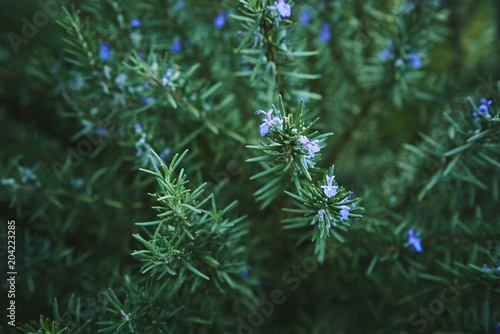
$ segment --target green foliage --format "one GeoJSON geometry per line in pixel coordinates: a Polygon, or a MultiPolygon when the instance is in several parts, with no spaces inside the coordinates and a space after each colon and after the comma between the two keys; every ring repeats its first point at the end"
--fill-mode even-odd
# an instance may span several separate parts
{"type": "MultiPolygon", "coordinates": [[[[86,0],[65,6],[49,0],[35,4],[7,2],[1,16],[5,38],[0,42],[0,203],[3,221],[15,221],[16,251],[16,329],[6,323],[2,312],[1,333],[398,333],[495,333],[500,322],[499,288],[500,216],[498,208],[500,173],[500,23],[500,3],[492,1],[380,0],[323,1],[225,0],[104,1],[86,0]],[[290,6],[291,16],[283,15],[278,6],[290,6]]],[[[0,223],[0,271],[6,274],[8,228],[0,223]]]]}
{"type": "MultiPolygon", "coordinates": [[[[307,125],[302,121],[302,100],[298,108],[297,115],[286,113],[281,96],[280,96],[280,108],[278,109],[274,106],[268,113],[278,110],[277,115],[272,118],[271,125],[265,128],[270,131],[266,136],[270,139],[270,143],[266,144],[261,141],[259,146],[246,146],[249,148],[262,151],[265,155],[260,156],[246,160],[249,162],[259,162],[264,170],[252,176],[250,179],[255,179],[263,177],[275,177],[253,194],[258,201],[264,201],[260,208],[264,208],[268,205],[283,192],[283,189],[287,189],[289,184],[293,184],[298,189],[303,181],[312,181],[309,169],[314,170],[314,166],[321,154],[310,156],[307,146],[304,144],[308,141],[313,145],[317,146],[324,143],[325,139],[333,133],[317,135],[317,131],[310,133],[312,127],[317,120],[307,125]]],[[[271,113],[268,119],[271,119],[272,115],[271,113]]],[[[265,124],[261,125],[261,134],[262,128],[265,124]]]]}
{"type": "MultiPolygon", "coordinates": [[[[319,262],[324,262],[327,243],[327,238],[332,236],[342,243],[346,240],[336,230],[346,231],[350,224],[345,216],[346,214],[349,218],[361,218],[362,208],[354,204],[360,201],[353,197],[351,192],[347,191],[344,187],[337,187],[337,182],[333,181],[334,188],[338,188],[335,195],[331,197],[327,196],[321,187],[326,185],[319,182],[315,185],[313,184],[305,189],[299,189],[299,194],[286,193],[298,202],[299,209],[283,209],[288,212],[302,215],[304,217],[298,218],[288,218],[283,220],[286,229],[301,228],[312,225],[317,225],[308,235],[312,234],[312,241],[316,241],[315,246],[315,253],[318,257],[319,262]]],[[[329,168],[329,177],[333,177],[334,167],[329,168]]]]}
{"type": "MultiPolygon", "coordinates": [[[[213,284],[224,294],[221,283],[228,284],[231,288],[247,293],[251,298],[251,294],[246,287],[238,284],[229,275],[246,273],[244,258],[239,245],[239,239],[245,232],[238,223],[246,217],[229,220],[223,216],[235,206],[236,202],[231,203],[224,210],[217,210],[213,193],[201,201],[196,201],[203,193],[204,183],[193,191],[185,188],[186,176],[182,168],[179,173],[179,177],[175,178],[174,171],[188,151],[185,151],[181,156],[175,155],[172,160],[169,167],[163,164],[161,159],[153,152],[151,159],[154,171],[142,170],[155,176],[161,189],[161,194],[152,194],[163,206],[154,208],[160,211],[157,221],[136,224],[140,226],[156,226],[154,233],[147,233],[150,240],[146,240],[138,234],[133,235],[147,249],[133,252],[146,263],[142,270],[143,274],[151,271],[152,275],[159,273],[158,279],[167,274],[172,275],[177,275],[178,268],[187,269],[196,275],[204,279],[209,280],[208,276],[199,271],[193,264],[203,264],[206,269],[215,275],[213,284]],[[165,175],[162,176],[156,164],[160,164],[165,175]],[[212,205],[209,209],[203,208],[207,203],[212,205]]],[[[196,279],[193,284],[198,285],[196,279]]]]}

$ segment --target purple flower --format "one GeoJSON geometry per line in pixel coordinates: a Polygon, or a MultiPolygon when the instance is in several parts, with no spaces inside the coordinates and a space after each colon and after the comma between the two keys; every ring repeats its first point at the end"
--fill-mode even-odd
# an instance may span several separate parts
{"type": "Polygon", "coordinates": [[[291,14],[291,7],[290,5],[285,3],[285,0],[278,0],[276,4],[276,8],[282,17],[289,17],[291,14]]]}
{"type": "Polygon", "coordinates": [[[326,43],[329,42],[330,38],[331,38],[330,31],[329,32],[330,27],[328,23],[325,23],[322,27],[320,33],[319,38],[322,43],[326,43]]]}
{"type": "Polygon", "coordinates": [[[496,333],[499,334],[500,334],[500,323],[497,323],[496,327],[495,328],[496,333]]]}
{"type": "Polygon", "coordinates": [[[341,214],[340,221],[345,220],[347,220],[349,215],[349,207],[345,205],[343,205],[342,207],[341,205],[340,216],[341,214]]]}
{"type": "Polygon", "coordinates": [[[389,58],[392,54],[392,51],[388,49],[386,49],[381,52],[380,57],[385,60],[385,59],[389,58]]]}
{"type": "Polygon", "coordinates": [[[140,27],[141,25],[141,21],[138,19],[136,18],[131,21],[131,25],[134,27],[140,27]]]}
{"type": "Polygon", "coordinates": [[[318,140],[314,140],[313,142],[309,141],[307,137],[303,136],[302,135],[300,140],[304,145],[308,151],[309,155],[309,158],[314,158],[314,155],[315,153],[320,151],[321,147],[318,143],[320,141],[318,140]]]}
{"type": "Polygon", "coordinates": [[[302,25],[306,25],[309,24],[312,17],[312,15],[311,11],[306,9],[307,10],[302,11],[299,17],[302,25]]]}
{"type": "Polygon", "coordinates": [[[214,26],[219,29],[223,28],[225,26],[226,20],[226,13],[222,11],[218,13],[218,14],[214,20],[214,26]]]}
{"type": "Polygon", "coordinates": [[[100,44],[99,57],[103,60],[107,60],[110,58],[111,54],[111,48],[107,43],[103,42],[100,44]]]}
{"type": "Polygon", "coordinates": [[[408,57],[408,58],[412,64],[412,65],[415,69],[419,69],[422,65],[422,62],[421,57],[414,53],[410,53],[408,57]]]}
{"type": "Polygon", "coordinates": [[[142,128],[140,124],[135,124],[134,128],[136,133],[140,133],[142,130],[142,128]]]}
{"type": "Polygon", "coordinates": [[[248,272],[244,272],[243,274],[242,272],[242,277],[243,277],[247,278],[249,275],[249,273],[248,272]]]}
{"type": "Polygon", "coordinates": [[[254,113],[257,114],[263,113],[268,117],[263,119],[263,124],[261,124],[260,129],[260,133],[262,137],[266,135],[269,132],[272,125],[272,122],[271,115],[273,111],[273,109],[270,109],[269,112],[266,113],[266,112],[262,110],[258,110],[254,113]]]}
{"type": "MultiPolygon", "coordinates": [[[[346,205],[342,205],[341,207],[340,216],[341,214],[340,221],[345,220],[347,220],[349,215],[350,207],[346,205]]],[[[341,203],[344,202],[348,201],[352,194],[353,194],[352,191],[350,195],[349,193],[349,196],[342,200],[341,203]]],[[[355,208],[354,202],[353,204],[352,202],[352,207],[355,208]]]]}
{"type": "Polygon", "coordinates": [[[332,176],[330,176],[326,175],[326,177],[327,185],[324,185],[320,187],[324,190],[325,195],[329,198],[336,195],[338,186],[332,186],[332,183],[335,177],[334,175],[332,176]]]}
{"type": "Polygon", "coordinates": [[[408,230],[408,243],[412,245],[417,253],[422,251],[421,240],[422,239],[418,238],[420,235],[420,233],[414,233],[416,232],[412,229],[408,230]]]}
{"type": "MultiPolygon", "coordinates": [[[[491,114],[490,116],[489,111],[488,105],[491,105],[493,101],[491,100],[489,100],[489,101],[483,98],[479,101],[481,101],[481,104],[478,109],[478,112],[482,114],[482,115],[486,117],[491,118],[491,114]]],[[[477,112],[475,116],[476,118],[477,116],[477,112]]]]}
{"type": "Polygon", "coordinates": [[[181,52],[182,50],[182,41],[181,37],[177,37],[173,44],[172,45],[171,49],[172,53],[177,54],[181,52]]]}

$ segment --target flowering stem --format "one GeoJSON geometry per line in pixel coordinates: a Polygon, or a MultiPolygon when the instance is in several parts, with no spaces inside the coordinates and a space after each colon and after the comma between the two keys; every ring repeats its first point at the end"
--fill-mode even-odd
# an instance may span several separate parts
{"type": "Polygon", "coordinates": [[[262,28],[265,33],[266,38],[268,41],[267,45],[267,49],[268,57],[274,62],[275,66],[275,72],[276,70],[275,78],[276,88],[278,92],[279,95],[283,96],[283,92],[281,90],[280,80],[280,76],[277,64],[277,59],[276,52],[273,46],[272,34],[270,29],[269,28],[268,24],[264,18],[261,22],[262,22],[262,28]]]}

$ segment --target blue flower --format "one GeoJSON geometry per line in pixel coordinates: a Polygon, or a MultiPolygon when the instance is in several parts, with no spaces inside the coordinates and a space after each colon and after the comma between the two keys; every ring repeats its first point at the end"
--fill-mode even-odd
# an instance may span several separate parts
{"type": "Polygon", "coordinates": [[[318,140],[314,140],[313,142],[309,141],[307,137],[303,136],[301,136],[300,140],[308,151],[309,157],[310,158],[314,158],[314,155],[315,153],[320,151],[321,147],[318,143],[320,141],[318,140]]]}
{"type": "Polygon", "coordinates": [[[421,57],[414,53],[410,53],[408,57],[408,58],[412,64],[412,65],[415,69],[419,69],[422,65],[422,62],[421,57]]]}
{"type": "Polygon", "coordinates": [[[138,58],[143,59],[144,59],[144,53],[140,52],[137,52],[137,54],[138,58]]]}
{"type": "Polygon", "coordinates": [[[185,4],[184,1],[180,0],[182,1],[178,1],[176,4],[176,7],[180,9],[184,7],[185,4]]]}
{"type": "Polygon", "coordinates": [[[388,49],[386,49],[381,52],[380,57],[385,60],[385,59],[389,58],[392,54],[392,51],[388,49]]]}
{"type": "Polygon", "coordinates": [[[414,233],[416,232],[412,229],[408,230],[408,243],[412,245],[417,253],[422,251],[421,240],[422,239],[418,238],[420,235],[420,233],[414,233]]]}
{"type": "Polygon", "coordinates": [[[140,27],[141,25],[141,21],[138,19],[136,18],[131,21],[131,25],[134,27],[140,27]]]}
{"type": "Polygon", "coordinates": [[[326,175],[326,177],[327,185],[324,185],[320,187],[324,190],[325,195],[329,198],[336,195],[338,186],[332,186],[332,183],[335,177],[336,176],[332,176],[326,175]]]}
{"type": "Polygon", "coordinates": [[[243,277],[247,278],[249,275],[249,273],[248,272],[244,272],[243,274],[242,272],[242,277],[243,277]]]}
{"type": "Polygon", "coordinates": [[[299,17],[300,21],[302,25],[306,25],[309,24],[312,17],[312,15],[311,11],[306,9],[307,10],[302,11],[299,17]]]}
{"type": "Polygon", "coordinates": [[[101,127],[99,127],[96,131],[97,134],[102,136],[103,135],[104,135],[106,131],[101,127]]]}
{"type": "Polygon", "coordinates": [[[330,25],[327,23],[325,23],[322,27],[320,33],[319,38],[322,43],[328,43],[331,37],[329,29],[330,29],[330,25]]]}
{"type": "MultiPolygon", "coordinates": [[[[350,207],[346,205],[342,205],[341,208],[340,212],[341,218],[340,216],[340,221],[345,220],[347,220],[349,215],[350,207]]],[[[348,201],[352,194],[352,191],[351,194],[347,197],[341,201],[341,203],[344,202],[348,201]]],[[[355,208],[354,202],[353,204],[352,202],[352,207],[355,208]]]]}
{"type": "Polygon", "coordinates": [[[226,13],[222,11],[218,13],[218,14],[214,20],[214,26],[219,29],[223,28],[225,26],[226,20],[226,13]]]}
{"type": "Polygon", "coordinates": [[[150,102],[150,101],[148,97],[142,97],[141,101],[145,104],[151,103],[150,102]]]}
{"type": "MultiPolygon", "coordinates": [[[[479,106],[478,111],[480,113],[484,116],[490,118],[491,118],[491,114],[490,116],[489,111],[488,105],[491,105],[493,101],[491,100],[487,100],[483,98],[479,101],[481,101],[481,105],[479,106]]],[[[476,118],[477,116],[477,112],[475,116],[476,118]]]]}
{"type": "Polygon", "coordinates": [[[341,214],[340,221],[345,220],[347,220],[349,215],[349,207],[345,205],[343,205],[342,207],[341,205],[340,216],[341,214]]]}
{"type": "Polygon", "coordinates": [[[495,328],[496,333],[499,334],[500,334],[500,323],[497,323],[496,327],[495,328]]]}
{"type": "Polygon", "coordinates": [[[167,147],[167,148],[164,149],[159,155],[160,158],[164,160],[171,152],[171,149],[167,147]]]}
{"type": "Polygon", "coordinates": [[[285,3],[285,0],[278,0],[276,4],[276,8],[282,17],[289,17],[291,14],[291,7],[290,5],[285,3]]]}
{"type": "Polygon", "coordinates": [[[134,128],[136,133],[138,133],[142,132],[142,128],[140,124],[135,124],[134,128]]]}
{"type": "Polygon", "coordinates": [[[260,129],[260,133],[262,137],[266,135],[269,132],[272,125],[272,121],[271,117],[273,110],[274,109],[270,109],[269,112],[266,113],[266,112],[262,110],[258,110],[254,113],[257,114],[263,113],[268,117],[263,119],[263,124],[261,124],[260,129]]]}
{"type": "Polygon", "coordinates": [[[111,48],[107,43],[103,42],[100,45],[99,57],[103,60],[107,60],[110,58],[111,54],[111,48]]]}
{"type": "Polygon", "coordinates": [[[181,37],[177,37],[173,44],[172,45],[171,49],[172,53],[177,54],[181,52],[182,50],[182,41],[181,37]]]}
{"type": "Polygon", "coordinates": [[[415,7],[415,4],[410,2],[407,2],[405,5],[405,11],[408,12],[412,11],[415,7]]]}

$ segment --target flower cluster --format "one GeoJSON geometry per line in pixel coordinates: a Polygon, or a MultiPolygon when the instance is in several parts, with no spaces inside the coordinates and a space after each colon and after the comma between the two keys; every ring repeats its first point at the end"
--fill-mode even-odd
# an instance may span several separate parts
{"type": "Polygon", "coordinates": [[[491,100],[487,100],[484,98],[483,98],[479,101],[481,101],[481,105],[479,106],[478,110],[473,112],[472,114],[474,118],[477,118],[479,114],[487,118],[491,118],[491,114],[489,112],[489,107],[487,107],[493,103],[493,101],[491,100]]]}
{"type": "MultiPolygon", "coordinates": [[[[260,134],[262,137],[266,136],[273,142],[267,145],[268,149],[264,153],[274,158],[254,158],[257,159],[269,160],[273,159],[278,163],[283,164],[283,170],[287,170],[292,167],[292,170],[299,171],[299,175],[304,174],[308,180],[312,180],[309,169],[314,167],[316,163],[317,154],[322,148],[321,144],[323,139],[333,134],[327,133],[318,135],[310,136],[310,129],[313,125],[315,121],[306,126],[302,120],[302,111],[303,101],[299,105],[298,113],[288,114],[284,111],[284,107],[280,98],[280,110],[273,114],[277,109],[275,106],[267,112],[263,110],[257,110],[254,114],[264,114],[266,117],[262,119],[262,123],[260,126],[260,134]]],[[[253,162],[253,159],[248,160],[253,162]]]]}
{"type": "Polygon", "coordinates": [[[180,77],[181,73],[181,72],[177,70],[177,66],[175,64],[174,67],[169,67],[162,76],[161,81],[161,85],[165,87],[166,85],[170,88],[175,91],[176,89],[176,80],[180,77]]]}
{"type": "MultiPolygon", "coordinates": [[[[311,225],[313,225],[317,222],[321,222],[317,227],[321,229],[322,221],[326,221],[325,227],[328,232],[331,227],[332,223],[328,213],[325,209],[320,209],[317,215],[313,219],[311,225]]],[[[333,186],[332,183],[335,177],[336,176],[332,176],[326,175],[327,185],[322,185],[321,187],[326,195],[329,199],[336,195],[337,193],[338,186],[333,186]]],[[[353,193],[351,193],[347,197],[340,201],[340,208],[338,220],[341,222],[348,219],[351,207],[342,203],[347,203],[353,193]]],[[[352,203],[352,208],[355,209],[355,205],[356,204],[352,203]]],[[[333,225],[337,226],[336,224],[333,225]]]]}
{"type": "MultiPolygon", "coordinates": [[[[403,56],[404,60],[400,58],[396,59],[395,64],[398,66],[402,65],[405,61],[408,61],[414,69],[420,69],[422,66],[422,58],[415,52],[409,52],[406,57],[403,56]]],[[[392,57],[394,53],[393,49],[395,48],[392,44],[391,47],[385,49],[380,53],[380,57],[382,60],[386,60],[391,58],[392,57]]],[[[404,47],[406,53],[408,46],[404,47]]]]}
{"type": "Polygon", "coordinates": [[[312,217],[311,225],[316,225],[318,228],[313,230],[313,241],[319,236],[318,243],[324,242],[324,237],[328,237],[331,233],[338,236],[337,232],[330,232],[331,226],[344,231],[349,224],[347,221],[350,217],[360,217],[359,213],[362,209],[355,206],[356,198],[352,198],[354,193],[346,190],[336,184],[332,166],[327,175],[325,176],[326,184],[318,184],[318,186],[310,187],[309,191],[301,190],[297,196],[287,192],[290,196],[299,202],[300,210],[294,209],[293,213],[303,213],[305,217],[312,217]]]}
{"type": "Polygon", "coordinates": [[[21,166],[17,166],[18,172],[20,177],[21,178],[17,180],[13,178],[4,178],[0,179],[0,184],[5,185],[10,187],[14,187],[18,182],[22,184],[32,184],[37,187],[41,187],[42,183],[40,181],[38,177],[34,172],[34,170],[26,167],[21,166]]]}
{"type": "Polygon", "coordinates": [[[293,143],[290,154],[296,154],[295,158],[289,158],[288,161],[296,159],[302,164],[305,169],[308,169],[315,166],[315,162],[311,160],[315,158],[315,154],[321,150],[320,140],[318,139],[309,140],[307,136],[304,135],[307,128],[298,124],[289,124],[291,120],[289,116],[283,116],[278,110],[278,114],[273,116],[274,109],[271,109],[267,112],[258,109],[255,114],[265,114],[267,118],[263,118],[260,127],[260,133],[262,137],[274,132],[272,140],[280,142],[288,142],[293,143]],[[290,125],[284,130],[284,122],[290,125]]]}
{"type": "Polygon", "coordinates": [[[415,53],[411,53],[408,55],[408,59],[411,63],[414,68],[417,69],[421,68],[422,64],[422,61],[420,56],[419,56],[415,53]]]}

